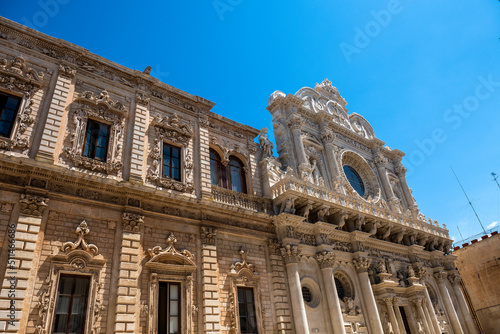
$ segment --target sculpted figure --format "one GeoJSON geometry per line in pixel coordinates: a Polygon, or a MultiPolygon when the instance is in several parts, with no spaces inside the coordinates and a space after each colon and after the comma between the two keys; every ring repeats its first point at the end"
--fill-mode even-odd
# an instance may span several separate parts
{"type": "Polygon", "coordinates": [[[259,143],[262,148],[263,152],[262,158],[266,158],[272,156],[273,150],[274,145],[270,141],[267,136],[268,129],[264,127],[260,132],[259,137],[259,143]]]}

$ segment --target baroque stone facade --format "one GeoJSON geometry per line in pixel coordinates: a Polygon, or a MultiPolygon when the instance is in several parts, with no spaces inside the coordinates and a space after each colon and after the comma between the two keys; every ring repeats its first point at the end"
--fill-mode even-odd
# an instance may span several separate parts
{"type": "Polygon", "coordinates": [[[7,333],[66,333],[77,327],[79,333],[277,333],[281,334],[336,333],[432,333],[476,333],[466,308],[460,306],[464,298],[455,285],[454,255],[450,254],[451,241],[446,227],[421,214],[406,182],[401,152],[384,146],[363,116],[347,112],[346,103],[328,79],[312,88],[303,88],[293,95],[275,91],[269,99],[278,156],[272,156],[274,146],[267,137],[267,129],[259,131],[211,112],[212,102],[171,87],[143,72],[127,69],[69,43],[42,34],[5,19],[0,19],[0,97],[2,117],[0,140],[0,256],[0,331],[7,333]]]}

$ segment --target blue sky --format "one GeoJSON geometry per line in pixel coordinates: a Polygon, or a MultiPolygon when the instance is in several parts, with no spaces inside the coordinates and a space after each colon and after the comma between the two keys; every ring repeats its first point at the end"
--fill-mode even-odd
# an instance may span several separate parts
{"type": "Polygon", "coordinates": [[[330,79],[348,103],[349,110],[363,115],[372,125],[378,138],[408,154],[403,161],[409,170],[408,182],[423,213],[447,225],[452,236],[460,240],[457,225],[465,237],[482,231],[449,167],[455,168],[485,227],[500,220],[500,190],[492,180],[491,171],[500,174],[498,129],[500,124],[500,2],[491,0],[435,1],[421,0],[360,1],[314,0],[310,1],[212,0],[191,2],[141,1],[108,1],[44,0],[7,2],[1,6],[0,15],[48,34],[77,44],[92,52],[133,69],[141,70],[152,65],[152,75],[173,86],[215,102],[214,112],[256,128],[271,127],[271,118],[266,109],[268,97],[275,89],[292,94],[305,85],[310,87],[326,78],[330,79]]]}

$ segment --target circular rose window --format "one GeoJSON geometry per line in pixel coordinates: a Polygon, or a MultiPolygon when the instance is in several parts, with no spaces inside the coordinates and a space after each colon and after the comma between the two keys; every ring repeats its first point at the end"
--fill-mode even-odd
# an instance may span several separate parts
{"type": "Polygon", "coordinates": [[[343,165],[343,170],[350,184],[356,191],[360,196],[364,196],[365,191],[365,187],[362,179],[358,173],[353,167],[347,165],[343,165]]]}
{"type": "Polygon", "coordinates": [[[376,177],[370,166],[363,157],[358,154],[348,150],[344,150],[340,155],[340,165],[341,165],[346,186],[349,193],[353,195],[358,196],[367,200],[375,202],[380,198],[380,188],[376,177]]]}

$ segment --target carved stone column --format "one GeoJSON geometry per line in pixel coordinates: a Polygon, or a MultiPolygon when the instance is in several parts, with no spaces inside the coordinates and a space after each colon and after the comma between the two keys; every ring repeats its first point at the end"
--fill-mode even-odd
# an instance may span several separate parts
{"type": "Polygon", "coordinates": [[[291,306],[293,312],[295,328],[296,333],[310,334],[305,307],[305,303],[302,296],[302,291],[298,267],[299,253],[297,246],[293,245],[286,245],[281,248],[281,253],[285,262],[286,268],[290,291],[291,306]]]}
{"type": "Polygon", "coordinates": [[[204,333],[211,334],[220,333],[220,303],[218,283],[218,267],[217,258],[216,235],[216,228],[201,226],[202,252],[202,279],[205,283],[202,285],[203,301],[203,313],[204,333]]]}
{"type": "Polygon", "coordinates": [[[301,129],[304,122],[302,118],[299,115],[295,114],[289,118],[289,125],[292,131],[292,135],[294,143],[294,146],[296,150],[297,164],[299,168],[298,169],[299,174],[297,175],[300,179],[301,175],[300,174],[303,170],[304,166],[309,166],[309,162],[307,160],[303,144],[301,137],[302,133],[301,134],[301,129]]]}
{"type": "Polygon", "coordinates": [[[343,318],[341,308],[335,283],[333,273],[333,267],[335,263],[335,257],[333,253],[327,251],[316,254],[316,259],[320,266],[324,281],[326,290],[326,294],[331,321],[334,334],[346,334],[345,330],[343,318]]]}
{"type": "Polygon", "coordinates": [[[463,330],[456,312],[452,301],[447,288],[446,285],[447,272],[437,272],[433,274],[437,283],[441,297],[444,303],[445,308],[452,327],[455,334],[464,334],[463,330]]]}
{"type": "Polygon", "coordinates": [[[428,326],[429,326],[431,333],[438,334],[440,333],[438,332],[436,332],[432,322],[431,314],[427,306],[425,299],[423,299],[422,306],[422,308],[424,312],[428,326]]]}
{"type": "Polygon", "coordinates": [[[399,327],[399,329],[401,334],[407,334],[406,331],[404,324],[404,323],[401,312],[398,305],[399,298],[395,297],[393,299],[393,303],[394,309],[399,327]]]}
{"type": "Polygon", "coordinates": [[[119,268],[118,291],[116,303],[115,332],[124,333],[134,333],[138,325],[139,313],[139,305],[138,294],[139,284],[140,254],[142,225],[144,221],[144,216],[134,213],[124,212],[122,226],[123,229],[119,268]]]}
{"type": "Polygon", "coordinates": [[[461,311],[462,315],[461,319],[465,322],[465,326],[463,326],[467,328],[468,333],[473,334],[477,334],[477,331],[475,325],[464,297],[461,289],[460,288],[460,284],[461,276],[456,272],[452,272],[454,273],[449,274],[448,278],[453,289],[456,298],[458,302],[459,310],[461,311]]]}
{"type": "Polygon", "coordinates": [[[393,306],[393,297],[387,297],[383,299],[386,304],[387,309],[389,314],[390,322],[391,322],[394,334],[400,334],[399,325],[398,321],[397,321],[393,306]]]}
{"type": "Polygon", "coordinates": [[[398,176],[403,193],[410,209],[415,216],[416,216],[416,212],[418,211],[418,207],[410,191],[410,189],[407,183],[405,175],[406,173],[406,169],[400,162],[396,167],[396,175],[398,176]]]}
{"type": "Polygon", "coordinates": [[[375,334],[383,334],[383,330],[379,314],[373,292],[371,286],[369,277],[367,272],[369,267],[371,263],[371,260],[367,258],[360,258],[353,261],[354,267],[356,268],[360,282],[361,288],[361,295],[364,299],[365,303],[364,303],[367,309],[365,313],[367,316],[368,321],[371,329],[370,333],[375,334]]]}
{"type": "Polygon", "coordinates": [[[441,332],[437,318],[430,296],[426,287],[424,291],[424,295],[428,311],[429,311],[430,318],[430,322],[431,322],[435,332],[440,333],[441,332]]]}
{"type": "Polygon", "coordinates": [[[385,158],[382,153],[378,152],[375,155],[375,159],[374,161],[377,168],[378,173],[382,183],[382,186],[389,202],[396,198],[392,189],[389,182],[385,166],[384,165],[386,159],[385,158]]]}
{"type": "Polygon", "coordinates": [[[336,148],[333,143],[334,139],[334,133],[328,127],[328,123],[326,122],[322,126],[321,133],[322,141],[325,146],[325,150],[328,162],[327,164],[332,178],[332,186],[335,188],[336,183],[340,182],[340,172],[339,167],[337,164],[336,148]]]}
{"type": "Polygon", "coordinates": [[[5,333],[24,333],[28,322],[30,307],[22,307],[31,305],[31,297],[36,279],[36,273],[38,269],[33,264],[35,257],[35,250],[42,221],[42,215],[44,210],[47,206],[49,199],[41,196],[26,194],[22,194],[20,201],[20,213],[17,224],[9,224],[7,227],[6,241],[7,247],[7,264],[0,296],[0,312],[2,320],[0,323],[0,332],[5,333]]]}
{"type": "Polygon", "coordinates": [[[56,147],[60,137],[62,138],[64,131],[60,131],[60,129],[64,129],[63,125],[66,106],[71,102],[69,98],[70,94],[75,89],[73,84],[77,69],[64,65],[59,65],[58,75],[54,93],[50,105],[47,118],[38,152],[36,159],[39,160],[44,160],[50,163],[54,163],[56,147]]]}
{"type": "Polygon", "coordinates": [[[414,304],[417,311],[419,317],[422,321],[425,331],[425,333],[434,334],[433,328],[430,325],[426,315],[423,309],[423,298],[419,297],[411,301],[414,303],[414,304]]]}

